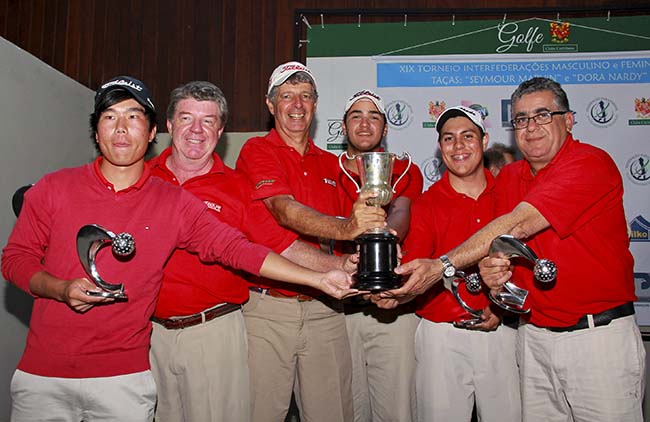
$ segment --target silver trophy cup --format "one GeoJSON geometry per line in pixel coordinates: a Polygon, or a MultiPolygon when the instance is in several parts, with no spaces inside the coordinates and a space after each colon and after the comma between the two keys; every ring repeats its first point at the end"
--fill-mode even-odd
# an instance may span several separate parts
{"type": "MultiPolygon", "coordinates": [[[[395,187],[407,173],[412,163],[411,156],[406,152],[398,158],[394,153],[382,152],[369,152],[351,156],[345,151],[339,157],[339,165],[346,176],[352,180],[357,189],[357,193],[371,192],[376,195],[368,200],[368,205],[381,207],[390,203],[395,192],[395,187]],[[396,159],[408,159],[408,163],[406,168],[393,184],[391,184],[394,163],[396,159]],[[343,162],[344,157],[349,160],[355,160],[359,174],[361,185],[359,185],[351,174],[346,169],[343,162]]],[[[379,291],[397,288],[401,285],[401,277],[392,270],[398,265],[397,258],[397,238],[386,228],[375,228],[359,236],[355,240],[359,247],[359,257],[358,270],[354,277],[356,282],[354,287],[362,290],[379,291]]]]}
{"type": "MultiPolygon", "coordinates": [[[[494,239],[490,246],[489,253],[492,254],[499,252],[505,254],[509,258],[514,258],[521,257],[533,263],[533,271],[535,279],[542,283],[549,283],[555,281],[557,274],[557,266],[553,261],[546,259],[539,259],[533,250],[521,241],[509,235],[501,235],[494,239]]],[[[529,291],[516,286],[513,282],[509,281],[503,285],[503,290],[497,293],[488,295],[489,298],[497,305],[506,310],[520,314],[528,313],[531,309],[526,309],[524,305],[529,291]]]]}
{"type": "Polygon", "coordinates": [[[457,328],[469,328],[475,326],[484,322],[482,318],[483,310],[478,310],[471,307],[463,300],[459,293],[458,288],[461,282],[464,282],[468,291],[472,293],[478,293],[482,287],[480,277],[478,274],[474,273],[467,275],[462,271],[456,271],[455,275],[451,277],[442,276],[444,285],[453,295],[459,304],[465,311],[469,313],[472,318],[460,320],[453,323],[457,328]]]}
{"type": "Polygon", "coordinates": [[[132,254],[135,249],[135,242],[131,234],[127,233],[123,233],[115,234],[98,225],[91,224],[83,226],[78,232],[77,237],[77,250],[82,266],[90,278],[102,291],[97,292],[91,291],[85,292],[91,296],[97,296],[118,299],[127,299],[123,284],[112,284],[107,282],[100,276],[96,266],[96,256],[98,252],[104,245],[111,244],[113,253],[118,256],[124,257],[132,254]]]}

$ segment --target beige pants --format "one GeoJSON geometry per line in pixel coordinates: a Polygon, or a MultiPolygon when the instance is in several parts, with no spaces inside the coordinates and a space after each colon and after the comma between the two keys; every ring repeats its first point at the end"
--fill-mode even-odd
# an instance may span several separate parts
{"type": "Polygon", "coordinates": [[[158,402],[156,410],[156,422],[216,422],[249,421],[250,406],[249,393],[249,377],[247,361],[247,340],[242,312],[235,311],[202,324],[183,329],[171,330],[153,322],[150,354],[152,369],[158,388],[158,402]]]}
{"type": "Polygon", "coordinates": [[[150,371],[118,376],[95,378],[60,378],[39,376],[16,370],[11,382],[12,411],[11,422],[57,421],[74,422],[84,421],[103,422],[153,422],[156,395],[156,387],[150,371]]]}
{"type": "Polygon", "coordinates": [[[415,333],[419,319],[413,312],[402,313],[400,308],[389,310],[380,309],[373,305],[368,305],[358,312],[350,313],[346,307],[346,323],[351,350],[353,371],[352,386],[355,422],[410,422],[416,420],[415,389],[415,353],[414,349],[415,333]]]}
{"type": "Polygon", "coordinates": [[[609,325],[563,333],[557,333],[528,324],[520,325],[517,347],[517,357],[521,370],[523,418],[525,422],[541,421],[546,422],[606,422],[643,422],[642,405],[645,382],[645,350],[634,315],[614,320],[609,325]]]}
{"type": "Polygon", "coordinates": [[[475,403],[479,420],[485,422],[521,422],[519,382],[515,355],[516,329],[501,325],[495,332],[472,331],[456,328],[451,323],[435,323],[422,319],[416,333],[416,390],[419,421],[426,422],[437,421],[470,422],[475,403]]]}
{"type": "Polygon", "coordinates": [[[302,302],[289,298],[276,298],[251,291],[249,301],[243,308],[248,335],[251,384],[252,418],[253,422],[281,422],[285,420],[294,386],[300,414],[301,422],[348,422],[353,420],[353,413],[351,387],[351,361],[344,316],[340,311],[340,303],[332,301],[330,306],[317,300],[302,302]]]}

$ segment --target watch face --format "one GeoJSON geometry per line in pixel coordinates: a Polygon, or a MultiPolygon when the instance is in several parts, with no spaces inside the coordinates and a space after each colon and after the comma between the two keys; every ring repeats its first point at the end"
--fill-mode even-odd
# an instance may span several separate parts
{"type": "Polygon", "coordinates": [[[450,277],[454,276],[456,272],[454,267],[452,266],[447,266],[449,267],[445,267],[443,272],[446,277],[450,277]]]}

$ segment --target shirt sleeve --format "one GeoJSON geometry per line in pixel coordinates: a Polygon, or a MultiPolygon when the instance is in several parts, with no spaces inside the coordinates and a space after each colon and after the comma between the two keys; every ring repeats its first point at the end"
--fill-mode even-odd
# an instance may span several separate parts
{"type": "Polygon", "coordinates": [[[565,238],[601,214],[603,210],[615,202],[621,197],[623,192],[621,176],[614,162],[604,151],[593,148],[589,151],[584,151],[569,159],[559,160],[549,172],[542,177],[522,199],[536,208],[549,222],[560,238],[565,238]]]}
{"type": "MultiPolygon", "coordinates": [[[[423,184],[423,177],[419,168],[416,164],[412,164],[407,173],[395,188],[396,192],[396,197],[403,196],[409,198],[413,202],[422,194],[423,184]]],[[[396,180],[392,182],[395,183],[396,180]]]]}
{"type": "Polygon", "coordinates": [[[240,152],[236,165],[237,169],[245,175],[252,188],[252,194],[251,198],[254,200],[264,199],[278,195],[289,195],[292,193],[287,179],[288,175],[284,172],[282,163],[278,156],[277,148],[264,138],[252,138],[245,144],[240,152]]]}
{"type": "Polygon", "coordinates": [[[197,253],[202,261],[209,262],[217,262],[235,269],[240,269],[255,275],[259,275],[260,268],[270,251],[268,247],[251,242],[246,237],[241,231],[221,221],[208,210],[202,202],[186,191],[180,191],[178,219],[181,223],[181,230],[179,236],[179,247],[184,248],[191,252],[197,253]]]}
{"type": "Polygon", "coordinates": [[[4,278],[30,294],[29,283],[34,274],[44,269],[43,261],[50,237],[52,221],[51,217],[54,213],[55,202],[53,200],[52,194],[55,190],[47,175],[25,193],[23,206],[15,225],[2,254],[2,273],[4,278]]]}

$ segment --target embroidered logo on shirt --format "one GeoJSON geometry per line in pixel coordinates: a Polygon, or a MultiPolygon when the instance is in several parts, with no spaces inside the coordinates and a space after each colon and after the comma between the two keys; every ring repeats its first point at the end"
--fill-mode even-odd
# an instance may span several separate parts
{"type": "Polygon", "coordinates": [[[255,187],[256,190],[259,189],[265,185],[270,185],[274,183],[276,181],[273,179],[263,179],[258,182],[255,187]]]}
{"type": "Polygon", "coordinates": [[[333,180],[328,178],[323,178],[323,182],[332,186],[335,187],[337,186],[336,181],[333,180]]]}
{"type": "Polygon", "coordinates": [[[215,211],[220,213],[222,209],[222,206],[206,200],[204,202],[208,208],[215,211]]]}

